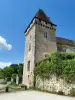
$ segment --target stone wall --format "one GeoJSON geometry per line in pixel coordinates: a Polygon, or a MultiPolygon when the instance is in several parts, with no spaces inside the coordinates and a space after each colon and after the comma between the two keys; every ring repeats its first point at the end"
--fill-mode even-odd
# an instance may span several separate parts
{"type": "Polygon", "coordinates": [[[71,84],[67,83],[63,80],[61,79],[57,80],[56,77],[57,76],[52,75],[49,80],[47,79],[43,81],[40,77],[37,76],[36,81],[36,87],[42,90],[44,89],[45,90],[50,91],[57,92],[61,91],[65,93],[65,95],[66,95],[70,94],[70,90],[73,88],[75,88],[75,84],[71,84]]]}
{"type": "Polygon", "coordinates": [[[44,59],[46,55],[51,55],[49,54],[57,51],[63,50],[63,48],[67,48],[66,49],[67,52],[71,52],[73,48],[66,45],[67,46],[62,45],[60,46],[56,44],[56,26],[52,25],[41,20],[41,22],[39,19],[35,18],[30,25],[25,34],[26,39],[25,42],[26,40],[25,45],[24,63],[23,76],[23,84],[27,85],[28,87],[33,85],[34,74],[33,73],[35,65],[35,63],[36,63],[43,59],[43,57],[44,59]],[[30,71],[27,70],[28,66],[27,67],[28,61],[30,61],[30,71]],[[44,33],[46,32],[47,34],[47,38],[44,37],[44,33]],[[31,49],[29,52],[29,45],[31,42],[31,49]]]}
{"type": "Polygon", "coordinates": [[[31,25],[30,26],[30,27],[25,34],[26,38],[25,43],[25,48],[24,61],[23,75],[23,83],[22,81],[23,84],[28,86],[29,88],[30,84],[32,87],[33,83],[33,77],[30,77],[33,75],[34,65],[35,61],[34,63],[35,59],[35,27],[34,20],[31,25]],[[28,61],[30,61],[30,71],[27,70],[28,66],[26,65],[28,65],[28,61]],[[29,52],[29,44],[31,44],[31,49],[29,52]]]}
{"type": "Polygon", "coordinates": [[[46,54],[50,55],[49,54],[56,51],[57,50],[56,41],[55,33],[56,31],[56,27],[53,25],[52,27],[50,24],[46,23],[43,21],[40,22],[37,18],[33,20],[30,26],[27,30],[25,34],[26,38],[25,47],[25,53],[24,62],[23,77],[23,84],[27,85],[28,87],[33,85],[33,82],[34,74],[33,74],[35,63],[38,62],[45,57],[46,54]],[[30,71],[27,70],[27,66],[29,60],[30,62],[30,71]],[[48,36],[46,40],[44,37],[44,33],[47,32],[48,34],[48,36]],[[29,52],[29,45],[31,42],[31,49],[29,52]]]}
{"type": "Polygon", "coordinates": [[[65,45],[61,45],[57,44],[57,51],[61,52],[75,52],[74,49],[75,47],[73,46],[65,45]],[[67,51],[65,51],[65,50],[66,50],[67,51]]]}
{"type": "Polygon", "coordinates": [[[48,54],[48,55],[53,52],[56,52],[57,51],[56,40],[56,34],[55,36],[56,31],[56,27],[54,26],[49,25],[51,24],[45,23],[45,22],[41,20],[41,23],[38,18],[37,20],[36,18],[35,23],[36,23],[35,28],[35,62],[39,62],[41,59],[45,58],[45,55],[48,54]],[[44,37],[44,33],[46,32],[47,34],[47,38],[44,37]]]}

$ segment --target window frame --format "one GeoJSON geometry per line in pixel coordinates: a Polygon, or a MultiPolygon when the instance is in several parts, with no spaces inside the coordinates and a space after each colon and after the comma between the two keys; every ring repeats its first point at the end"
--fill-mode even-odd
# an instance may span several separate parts
{"type": "Polygon", "coordinates": [[[30,71],[30,61],[28,61],[27,66],[27,71],[30,71]]]}
{"type": "Polygon", "coordinates": [[[44,32],[44,38],[47,39],[48,37],[48,33],[46,32],[44,32]]]}
{"type": "Polygon", "coordinates": [[[63,52],[66,52],[68,50],[65,48],[63,48],[63,52]]]}

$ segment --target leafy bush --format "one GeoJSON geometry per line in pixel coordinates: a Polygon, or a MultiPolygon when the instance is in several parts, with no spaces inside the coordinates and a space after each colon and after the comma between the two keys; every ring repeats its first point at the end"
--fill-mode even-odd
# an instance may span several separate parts
{"type": "Polygon", "coordinates": [[[11,78],[12,76],[15,82],[16,77],[15,79],[16,75],[20,76],[19,77],[19,83],[22,83],[22,79],[23,71],[23,64],[19,63],[21,64],[13,64],[9,66],[4,67],[6,68],[0,69],[0,79],[7,79],[7,81],[11,81],[11,78]]]}
{"type": "Polygon", "coordinates": [[[70,95],[73,96],[75,96],[75,88],[72,88],[71,92],[70,90],[70,95]]]}
{"type": "Polygon", "coordinates": [[[58,79],[61,78],[65,80],[65,81],[70,83],[75,82],[75,53],[70,53],[56,52],[57,53],[53,53],[48,57],[39,62],[35,65],[34,74],[36,77],[37,75],[40,76],[44,81],[44,79],[48,79],[50,76],[51,75],[53,74],[57,76],[55,77],[58,77],[58,79]]]}

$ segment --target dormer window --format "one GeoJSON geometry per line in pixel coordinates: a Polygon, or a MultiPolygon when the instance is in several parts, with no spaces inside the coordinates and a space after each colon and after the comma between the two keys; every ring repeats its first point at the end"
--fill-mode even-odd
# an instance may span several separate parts
{"type": "Polygon", "coordinates": [[[46,38],[48,38],[48,33],[46,31],[44,34],[44,38],[48,39],[46,38]]]}

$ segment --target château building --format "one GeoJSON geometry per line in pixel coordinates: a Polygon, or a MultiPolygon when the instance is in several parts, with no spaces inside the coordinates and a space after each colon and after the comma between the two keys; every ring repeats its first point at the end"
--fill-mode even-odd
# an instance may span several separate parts
{"type": "Polygon", "coordinates": [[[40,60],[49,55],[49,54],[57,51],[62,52],[75,52],[75,45],[73,41],[71,40],[59,37],[56,37],[56,29],[57,25],[53,23],[49,17],[42,11],[44,10],[39,9],[35,16],[33,18],[25,31],[25,35],[26,39],[25,44],[25,50],[24,63],[23,78],[23,84],[28,86],[28,87],[33,85],[34,76],[33,71],[34,71],[35,63],[39,62],[40,60]]]}

